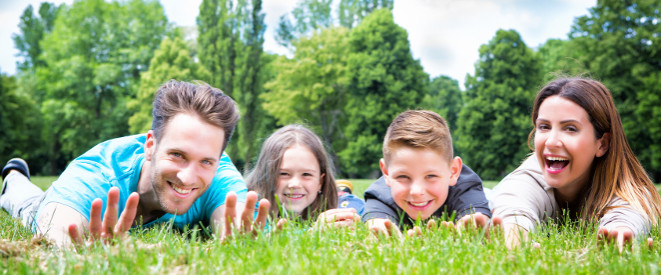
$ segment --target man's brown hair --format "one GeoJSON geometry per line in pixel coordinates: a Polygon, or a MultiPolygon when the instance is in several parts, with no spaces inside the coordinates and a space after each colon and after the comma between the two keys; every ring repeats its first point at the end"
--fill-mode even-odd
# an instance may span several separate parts
{"type": "Polygon", "coordinates": [[[196,84],[174,80],[170,80],[159,88],[154,99],[152,115],[153,115],[152,128],[155,137],[158,141],[162,136],[166,126],[175,115],[183,113],[199,116],[204,121],[223,129],[225,134],[225,142],[222,148],[224,150],[229,142],[235,127],[239,119],[239,112],[234,101],[220,90],[205,83],[200,83],[196,84]]]}
{"type": "Polygon", "coordinates": [[[408,110],[398,115],[393,121],[388,128],[384,139],[383,150],[383,155],[386,163],[388,163],[391,156],[392,152],[403,146],[413,148],[422,148],[434,150],[450,161],[453,157],[452,138],[446,122],[441,116],[434,112],[425,110],[408,110]]]}

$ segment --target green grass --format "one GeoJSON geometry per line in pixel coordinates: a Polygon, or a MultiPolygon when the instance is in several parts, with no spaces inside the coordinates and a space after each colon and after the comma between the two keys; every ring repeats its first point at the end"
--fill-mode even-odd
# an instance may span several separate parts
{"type": "MultiPolygon", "coordinates": [[[[424,236],[400,240],[372,238],[365,226],[360,225],[354,230],[331,230],[323,232],[306,231],[307,226],[293,224],[281,232],[270,236],[260,235],[256,238],[241,237],[222,243],[198,230],[188,230],[184,234],[171,232],[166,226],[134,232],[124,243],[109,245],[100,245],[78,252],[68,250],[58,251],[39,242],[31,243],[32,235],[3,211],[0,211],[0,274],[40,273],[55,274],[97,274],[120,273],[154,274],[169,273],[180,274],[211,273],[234,274],[341,274],[345,273],[386,274],[420,273],[425,274],[451,273],[468,274],[494,273],[499,274],[563,273],[596,274],[652,274],[661,272],[659,257],[661,246],[657,244],[652,250],[641,247],[637,241],[633,251],[620,255],[610,246],[599,248],[595,240],[594,226],[585,226],[569,223],[562,225],[552,223],[531,237],[542,245],[538,250],[527,244],[514,251],[506,250],[501,234],[493,233],[489,239],[479,232],[466,232],[460,237],[444,229],[427,231],[424,236]]],[[[365,190],[372,180],[352,180],[355,190],[365,190]]],[[[660,230],[653,230],[652,236],[657,240],[661,240],[660,230]]]]}

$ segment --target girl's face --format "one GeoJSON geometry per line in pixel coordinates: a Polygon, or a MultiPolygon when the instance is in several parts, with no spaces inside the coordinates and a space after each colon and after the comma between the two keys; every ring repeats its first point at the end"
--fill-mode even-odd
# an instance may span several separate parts
{"type": "Polygon", "coordinates": [[[546,182],[566,198],[573,200],[587,182],[592,164],[595,157],[603,156],[608,149],[606,141],[608,135],[604,134],[600,139],[596,138],[594,128],[589,119],[587,112],[577,104],[565,98],[558,96],[550,96],[542,102],[539,109],[539,114],[535,123],[536,130],[534,139],[536,154],[546,182]]]}
{"type": "Polygon", "coordinates": [[[323,174],[320,171],[319,162],[311,150],[304,146],[295,144],[284,152],[279,171],[276,194],[286,210],[300,214],[315,200],[321,188],[323,174]]]}

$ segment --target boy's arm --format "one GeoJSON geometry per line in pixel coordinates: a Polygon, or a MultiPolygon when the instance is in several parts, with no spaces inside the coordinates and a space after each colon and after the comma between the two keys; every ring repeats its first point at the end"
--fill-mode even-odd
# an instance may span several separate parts
{"type": "Polygon", "coordinates": [[[478,175],[467,166],[463,165],[461,173],[455,185],[450,187],[448,197],[446,203],[447,204],[449,213],[456,212],[455,220],[458,224],[462,218],[464,221],[476,213],[480,213],[489,218],[491,217],[491,213],[488,201],[483,190],[482,182],[478,175]]]}

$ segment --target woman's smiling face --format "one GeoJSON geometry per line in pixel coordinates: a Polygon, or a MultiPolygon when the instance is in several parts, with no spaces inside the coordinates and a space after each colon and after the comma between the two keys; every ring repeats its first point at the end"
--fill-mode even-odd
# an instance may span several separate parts
{"type": "Polygon", "coordinates": [[[534,140],[536,154],[546,182],[560,193],[565,198],[573,199],[585,185],[590,177],[591,166],[595,158],[603,156],[608,151],[608,146],[604,142],[607,138],[607,134],[600,138],[595,137],[595,130],[588,114],[582,107],[570,100],[556,95],[547,98],[541,103],[538,116],[535,122],[535,133],[534,140]]]}

